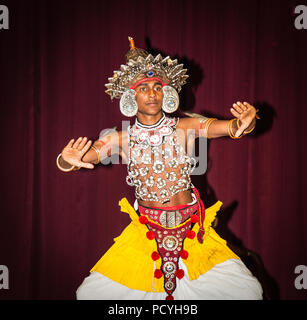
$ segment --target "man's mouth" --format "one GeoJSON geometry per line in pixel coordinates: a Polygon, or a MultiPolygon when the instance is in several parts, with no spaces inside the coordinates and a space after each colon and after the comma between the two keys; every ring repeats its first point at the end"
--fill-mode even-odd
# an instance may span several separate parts
{"type": "Polygon", "coordinates": [[[156,101],[150,101],[145,104],[147,105],[156,105],[159,103],[156,101]]]}

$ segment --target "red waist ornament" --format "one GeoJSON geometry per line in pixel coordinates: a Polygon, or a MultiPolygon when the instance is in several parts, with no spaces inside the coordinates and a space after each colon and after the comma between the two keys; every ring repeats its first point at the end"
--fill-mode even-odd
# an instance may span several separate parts
{"type": "Polygon", "coordinates": [[[158,207],[150,208],[139,206],[139,210],[142,215],[140,218],[140,223],[146,224],[149,230],[146,237],[150,240],[156,239],[158,252],[152,252],[152,259],[157,261],[158,255],[162,258],[161,268],[155,270],[154,275],[157,278],[164,276],[164,288],[168,295],[165,299],[169,300],[173,299],[172,293],[176,290],[176,278],[181,279],[184,277],[184,270],[179,269],[179,257],[186,260],[188,257],[188,252],[183,249],[183,243],[186,237],[193,239],[195,236],[195,232],[191,230],[192,223],[198,222],[200,226],[197,236],[198,241],[202,244],[204,232],[203,223],[205,215],[205,209],[198,192],[194,187],[193,191],[197,199],[197,203],[192,205],[156,208],[158,207]]]}

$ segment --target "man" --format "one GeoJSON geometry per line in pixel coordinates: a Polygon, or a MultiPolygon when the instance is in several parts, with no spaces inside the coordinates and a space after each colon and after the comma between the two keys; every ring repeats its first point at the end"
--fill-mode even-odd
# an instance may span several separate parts
{"type": "Polygon", "coordinates": [[[121,71],[115,71],[106,91],[113,98],[120,98],[120,108],[123,114],[130,117],[136,116],[135,124],[124,131],[110,130],[93,143],[85,137],[70,141],[57,158],[57,165],[63,172],[84,168],[93,169],[94,165],[115,153],[120,154],[127,162],[128,169],[127,184],[135,187],[136,200],[133,208],[125,198],[120,201],[121,211],[129,213],[132,222],[115,241],[113,245],[97,263],[77,291],[77,299],[252,299],[262,299],[262,290],[260,285],[237,256],[227,247],[226,242],[217,235],[211,225],[222,203],[218,202],[206,210],[198,192],[191,182],[190,175],[195,167],[195,159],[186,152],[191,130],[198,137],[215,138],[229,135],[233,139],[239,138],[252,131],[255,126],[256,109],[247,102],[235,102],[230,110],[235,118],[229,121],[189,114],[188,118],[175,119],[164,115],[176,111],[179,104],[178,93],[187,78],[186,70],[174,60],[167,57],[163,59],[160,54],[154,57],[143,50],[135,47],[133,39],[129,38],[130,50],[126,56],[127,64],[121,66],[121,71]]]}

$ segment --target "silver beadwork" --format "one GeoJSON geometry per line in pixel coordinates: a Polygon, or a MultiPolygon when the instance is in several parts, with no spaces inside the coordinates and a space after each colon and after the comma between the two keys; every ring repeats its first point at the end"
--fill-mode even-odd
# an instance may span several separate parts
{"type": "Polygon", "coordinates": [[[145,167],[141,167],[139,170],[140,175],[142,176],[146,176],[148,174],[149,170],[149,168],[145,167]]]}
{"type": "Polygon", "coordinates": [[[166,186],[166,184],[165,180],[160,177],[157,179],[157,183],[156,184],[159,189],[161,189],[166,186]]]}
{"type": "Polygon", "coordinates": [[[168,172],[167,171],[166,176],[168,180],[173,182],[176,181],[176,173],[174,172],[168,172]]]}
{"type": "Polygon", "coordinates": [[[161,160],[156,160],[153,165],[153,171],[157,174],[158,174],[164,171],[165,166],[161,160]]]}
{"type": "Polygon", "coordinates": [[[176,129],[177,122],[175,118],[170,118],[163,116],[155,125],[147,126],[141,124],[136,120],[135,124],[127,129],[129,137],[128,142],[128,165],[127,169],[128,173],[127,183],[136,187],[135,192],[136,198],[148,201],[158,201],[162,203],[168,202],[172,196],[181,191],[187,190],[191,188],[190,171],[193,160],[186,153],[177,138],[176,129]],[[161,142],[157,144],[151,142],[150,138],[152,133],[160,137],[161,142]]]}

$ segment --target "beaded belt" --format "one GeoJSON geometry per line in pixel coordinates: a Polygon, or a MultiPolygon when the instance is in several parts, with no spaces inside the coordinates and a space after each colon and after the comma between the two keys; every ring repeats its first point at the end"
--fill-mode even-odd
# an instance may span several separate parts
{"type": "Polygon", "coordinates": [[[149,208],[141,206],[139,206],[139,210],[141,214],[146,216],[151,220],[154,222],[159,224],[167,228],[173,228],[177,226],[186,220],[193,214],[198,211],[198,203],[194,204],[183,208],[184,209],[174,210],[164,210],[160,208],[149,208]]]}
{"type": "Polygon", "coordinates": [[[186,237],[192,239],[195,237],[195,232],[191,229],[192,223],[199,222],[200,228],[197,237],[198,241],[202,244],[204,232],[203,225],[205,210],[204,206],[199,196],[197,189],[193,188],[197,201],[195,204],[190,205],[165,208],[150,208],[139,206],[140,217],[139,218],[140,223],[145,224],[149,230],[146,235],[149,240],[155,239],[157,243],[157,248],[158,252],[154,251],[151,256],[154,261],[160,258],[162,259],[161,268],[155,270],[154,275],[157,278],[164,276],[164,288],[168,295],[166,299],[173,299],[172,293],[176,290],[176,278],[181,279],[184,275],[184,270],[179,269],[179,257],[187,260],[189,253],[183,249],[183,243],[186,237]]]}

